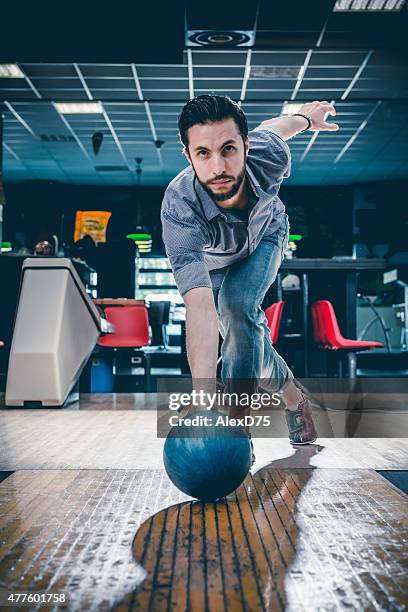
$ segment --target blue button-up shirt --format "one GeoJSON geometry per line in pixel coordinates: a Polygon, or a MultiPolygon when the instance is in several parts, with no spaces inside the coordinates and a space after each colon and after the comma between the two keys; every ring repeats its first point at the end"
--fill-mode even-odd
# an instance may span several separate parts
{"type": "Polygon", "coordinates": [[[246,175],[250,187],[248,211],[234,209],[226,210],[216,204],[198,181],[193,168],[189,166],[176,176],[170,183],[165,193],[161,210],[161,218],[163,230],[163,239],[179,291],[183,295],[192,288],[203,287],[215,288],[220,286],[228,266],[251,254],[256,248],[262,238],[275,232],[284,220],[285,207],[277,195],[283,179],[289,176],[291,160],[289,147],[281,137],[272,131],[259,127],[249,133],[250,147],[247,158],[246,175]]]}

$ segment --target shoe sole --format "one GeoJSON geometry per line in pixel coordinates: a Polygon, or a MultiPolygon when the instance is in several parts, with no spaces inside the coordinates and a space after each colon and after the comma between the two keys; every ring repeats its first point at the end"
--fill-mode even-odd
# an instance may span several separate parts
{"type": "Polygon", "coordinates": [[[290,441],[290,444],[294,446],[302,445],[306,445],[314,443],[317,439],[317,436],[316,438],[310,441],[306,442],[294,442],[290,441]]]}

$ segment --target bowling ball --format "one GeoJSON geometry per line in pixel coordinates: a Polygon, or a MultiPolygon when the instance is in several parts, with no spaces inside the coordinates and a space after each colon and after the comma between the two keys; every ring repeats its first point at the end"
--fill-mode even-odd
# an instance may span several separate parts
{"type": "Polygon", "coordinates": [[[192,412],[171,429],[165,441],[163,453],[164,464],[168,477],[178,489],[192,497],[202,501],[213,501],[227,495],[232,492],[242,483],[249,471],[251,463],[251,452],[249,439],[243,428],[221,424],[219,417],[225,419],[226,415],[214,410],[201,410],[192,412]],[[193,424],[188,424],[187,419],[191,419],[193,424]]]}

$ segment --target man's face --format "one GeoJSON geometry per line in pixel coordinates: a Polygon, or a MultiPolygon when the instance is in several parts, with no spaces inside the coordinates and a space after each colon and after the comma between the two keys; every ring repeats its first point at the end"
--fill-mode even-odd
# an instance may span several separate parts
{"type": "Polygon", "coordinates": [[[201,184],[216,202],[226,202],[237,194],[245,177],[245,166],[246,158],[249,148],[249,139],[244,143],[236,123],[231,117],[222,121],[202,125],[197,124],[189,128],[187,135],[189,143],[188,150],[184,149],[185,156],[192,165],[201,184]]]}

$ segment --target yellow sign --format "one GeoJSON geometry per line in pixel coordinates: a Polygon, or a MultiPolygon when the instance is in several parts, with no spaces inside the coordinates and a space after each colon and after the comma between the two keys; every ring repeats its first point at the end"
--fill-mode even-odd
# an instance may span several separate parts
{"type": "Polygon", "coordinates": [[[78,241],[86,235],[89,234],[96,243],[102,242],[106,242],[106,233],[107,225],[112,213],[105,211],[78,211],[76,213],[74,241],[78,241]]]}

